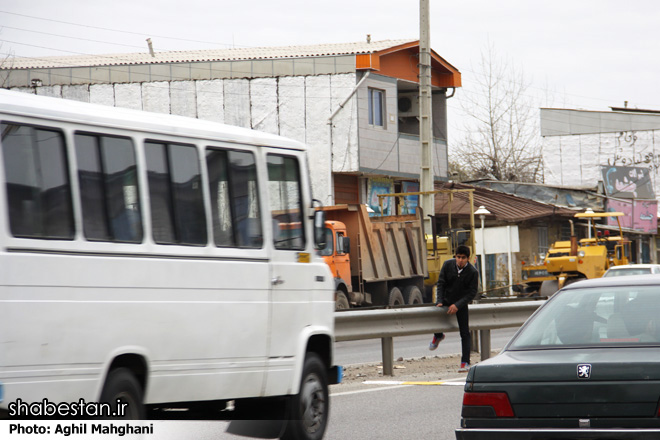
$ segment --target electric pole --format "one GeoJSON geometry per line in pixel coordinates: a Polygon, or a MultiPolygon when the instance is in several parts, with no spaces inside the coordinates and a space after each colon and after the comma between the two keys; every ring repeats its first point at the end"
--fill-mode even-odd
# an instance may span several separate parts
{"type": "Polygon", "coordinates": [[[434,215],[434,195],[430,192],[434,190],[433,184],[434,180],[432,165],[433,144],[432,121],[431,67],[430,30],[430,13],[429,0],[420,0],[420,20],[419,75],[420,135],[421,157],[420,184],[420,191],[426,194],[420,195],[420,203],[424,216],[424,230],[426,234],[432,234],[431,221],[428,215],[434,215]]]}

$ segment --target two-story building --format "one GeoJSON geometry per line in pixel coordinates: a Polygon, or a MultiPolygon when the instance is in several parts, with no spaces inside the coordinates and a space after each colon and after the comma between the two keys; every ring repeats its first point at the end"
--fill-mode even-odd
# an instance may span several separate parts
{"type": "MultiPolygon", "coordinates": [[[[314,195],[324,203],[368,203],[377,211],[377,193],[418,190],[421,159],[419,136],[419,41],[410,39],[302,46],[166,52],[155,52],[12,59],[0,67],[0,86],[20,91],[121,107],[200,118],[251,128],[296,139],[309,145],[314,195]]],[[[461,84],[461,72],[432,50],[433,174],[436,180],[446,180],[448,167],[446,101],[461,84]]]]}

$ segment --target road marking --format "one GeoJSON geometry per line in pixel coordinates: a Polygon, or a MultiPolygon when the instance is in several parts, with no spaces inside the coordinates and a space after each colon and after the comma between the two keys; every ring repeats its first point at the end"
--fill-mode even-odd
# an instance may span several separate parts
{"type": "Polygon", "coordinates": [[[465,382],[464,378],[459,380],[435,381],[388,381],[384,380],[372,381],[364,381],[363,384],[372,385],[440,385],[461,386],[465,386],[465,382]]]}
{"type": "Polygon", "coordinates": [[[331,393],[331,397],[346,395],[356,394],[370,392],[386,390],[407,387],[411,385],[394,385],[396,386],[383,387],[367,389],[354,391],[350,391],[338,393],[331,393]]]}

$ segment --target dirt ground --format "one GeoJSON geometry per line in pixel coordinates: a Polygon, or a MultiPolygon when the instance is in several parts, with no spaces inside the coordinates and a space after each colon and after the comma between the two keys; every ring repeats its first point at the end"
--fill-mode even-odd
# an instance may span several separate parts
{"type": "MultiPolygon", "coordinates": [[[[393,376],[384,376],[383,373],[382,363],[360,364],[349,365],[344,367],[344,378],[342,383],[351,384],[374,380],[394,380],[417,381],[434,381],[450,379],[460,377],[466,374],[457,372],[460,365],[460,355],[447,355],[437,356],[425,356],[420,358],[406,359],[400,358],[394,361],[393,376]]],[[[477,363],[480,358],[479,353],[473,353],[472,356],[473,365],[477,363]]],[[[494,351],[492,355],[497,354],[494,351]]]]}

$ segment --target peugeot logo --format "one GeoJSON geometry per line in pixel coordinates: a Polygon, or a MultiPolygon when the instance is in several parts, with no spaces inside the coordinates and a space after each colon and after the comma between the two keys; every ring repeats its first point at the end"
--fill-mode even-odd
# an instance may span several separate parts
{"type": "Polygon", "coordinates": [[[577,367],[577,377],[580,379],[589,379],[591,374],[591,370],[592,368],[591,364],[578,364],[577,367]]]}

